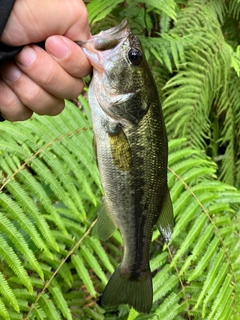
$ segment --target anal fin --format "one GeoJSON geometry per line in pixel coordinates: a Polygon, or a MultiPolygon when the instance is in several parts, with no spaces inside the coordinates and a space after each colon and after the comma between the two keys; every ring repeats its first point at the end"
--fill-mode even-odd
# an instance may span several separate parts
{"type": "Polygon", "coordinates": [[[157,225],[164,239],[164,242],[167,243],[171,240],[172,234],[173,234],[174,222],[173,208],[171,199],[170,194],[168,189],[168,187],[164,197],[160,215],[158,221],[157,220],[157,225]]]}

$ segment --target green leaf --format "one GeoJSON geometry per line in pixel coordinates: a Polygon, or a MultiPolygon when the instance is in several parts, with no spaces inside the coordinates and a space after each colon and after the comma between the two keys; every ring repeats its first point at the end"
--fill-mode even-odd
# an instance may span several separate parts
{"type": "Polygon", "coordinates": [[[61,318],[59,314],[56,309],[56,308],[51,299],[49,299],[49,296],[45,294],[43,295],[42,295],[39,301],[39,304],[42,309],[46,315],[47,319],[52,319],[61,320],[61,318]]]}
{"type": "MultiPolygon", "coordinates": [[[[0,292],[1,294],[14,309],[19,313],[20,311],[18,303],[16,298],[8,283],[1,272],[0,273],[0,292]]],[[[3,310],[4,311],[6,312],[5,306],[2,306],[3,310]]],[[[6,314],[5,315],[6,317],[6,314]]]]}
{"type": "Polygon", "coordinates": [[[92,0],[87,6],[88,13],[89,17],[89,22],[92,24],[96,23],[96,22],[105,18],[118,4],[122,2],[121,0],[104,0],[100,2],[101,1],[96,0],[92,0]]]}
{"type": "Polygon", "coordinates": [[[87,289],[91,295],[95,297],[96,296],[96,292],[94,288],[93,284],[87,269],[85,266],[83,261],[81,255],[73,255],[71,259],[72,259],[72,262],[79,276],[82,280],[87,289]]]}
{"type": "Polygon", "coordinates": [[[68,320],[72,320],[73,319],[70,311],[67,305],[67,303],[63,296],[63,295],[60,289],[56,287],[52,288],[49,288],[50,291],[55,301],[57,306],[58,306],[61,311],[62,315],[68,320]]]}

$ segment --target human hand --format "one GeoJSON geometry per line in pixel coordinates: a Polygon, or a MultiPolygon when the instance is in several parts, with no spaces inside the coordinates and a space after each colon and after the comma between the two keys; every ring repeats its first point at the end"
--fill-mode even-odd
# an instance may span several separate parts
{"type": "Polygon", "coordinates": [[[82,78],[90,72],[91,66],[81,48],[72,41],[79,40],[87,40],[90,34],[87,18],[87,12],[84,3],[80,0],[16,0],[13,9],[1,38],[1,41],[9,45],[18,46],[25,45],[21,52],[15,57],[15,61],[8,62],[3,65],[0,70],[2,78],[0,80],[0,112],[4,118],[12,121],[29,119],[34,111],[39,114],[56,115],[60,113],[64,107],[64,98],[72,99],[78,96],[83,88],[83,83],[82,78]],[[45,50],[33,44],[45,40],[45,50]]]}

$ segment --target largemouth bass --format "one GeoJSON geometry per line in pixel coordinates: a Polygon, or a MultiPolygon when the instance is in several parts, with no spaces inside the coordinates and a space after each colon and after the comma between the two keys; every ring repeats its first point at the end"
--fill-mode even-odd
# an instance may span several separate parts
{"type": "Polygon", "coordinates": [[[95,140],[97,160],[104,193],[104,202],[98,218],[97,227],[99,235],[102,240],[109,238],[116,228],[120,229],[124,245],[124,255],[121,263],[110,279],[103,293],[101,301],[103,306],[112,307],[124,303],[128,304],[140,312],[149,313],[152,307],[153,292],[151,271],[149,265],[149,255],[154,224],[158,226],[166,243],[170,240],[173,231],[174,221],[171,201],[167,184],[167,169],[168,147],[166,132],[158,92],[151,72],[146,61],[140,41],[131,31],[128,23],[125,19],[120,25],[91,37],[88,41],[79,43],[90,60],[93,66],[93,76],[89,89],[89,99],[95,140]]]}

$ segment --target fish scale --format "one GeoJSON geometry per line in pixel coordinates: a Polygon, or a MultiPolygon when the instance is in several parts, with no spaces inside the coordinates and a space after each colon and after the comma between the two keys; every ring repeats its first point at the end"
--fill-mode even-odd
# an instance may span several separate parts
{"type": "Polygon", "coordinates": [[[106,241],[118,227],[123,239],[124,249],[122,262],[113,274],[104,290],[101,301],[104,307],[115,307],[123,303],[127,303],[138,311],[147,313],[151,311],[153,298],[152,279],[149,263],[149,258],[153,229],[155,223],[160,230],[165,242],[169,241],[173,231],[174,221],[171,201],[167,184],[167,163],[168,149],[166,132],[158,92],[153,77],[146,61],[140,41],[131,31],[128,23],[125,19],[119,26],[103,31],[80,44],[93,66],[93,76],[89,89],[89,100],[94,133],[97,159],[104,195],[103,206],[99,213],[97,228],[100,238],[106,241]]]}

